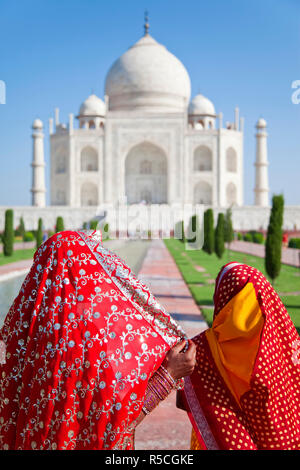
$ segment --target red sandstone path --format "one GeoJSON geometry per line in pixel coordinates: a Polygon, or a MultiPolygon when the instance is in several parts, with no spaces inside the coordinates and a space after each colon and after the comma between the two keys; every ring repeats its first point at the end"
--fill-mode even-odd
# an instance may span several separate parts
{"type": "MultiPolygon", "coordinates": [[[[229,245],[231,250],[245,253],[263,258],[265,257],[265,245],[242,241],[236,240],[229,245]]],[[[282,251],[281,263],[297,267],[300,267],[300,249],[289,248],[283,246],[282,251]]]]}
{"type": "Polygon", "coordinates": [[[24,274],[25,275],[29,270],[32,264],[32,259],[27,259],[29,260],[21,260],[16,262],[10,263],[0,266],[0,282],[2,277],[6,279],[20,275],[20,276],[24,274]]]}
{"type": "MultiPolygon", "coordinates": [[[[153,293],[160,302],[166,309],[181,325],[190,338],[207,328],[207,326],[182,277],[173,259],[162,240],[153,240],[149,248],[139,273],[139,278],[143,280],[151,289],[153,293]]],[[[136,443],[135,445],[137,450],[153,450],[157,449],[164,450],[185,450],[190,449],[190,445],[191,427],[190,422],[185,412],[176,408],[175,401],[177,395],[173,391],[170,396],[163,402],[148,416],[144,420],[136,430],[136,443]]]]}

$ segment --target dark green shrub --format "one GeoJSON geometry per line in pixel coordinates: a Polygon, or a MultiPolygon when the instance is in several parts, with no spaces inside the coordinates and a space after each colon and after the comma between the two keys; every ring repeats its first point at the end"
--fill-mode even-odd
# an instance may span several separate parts
{"type": "Polygon", "coordinates": [[[264,235],[262,233],[258,232],[257,232],[253,234],[253,242],[259,244],[264,244],[264,235]]]}
{"type": "Polygon", "coordinates": [[[288,247],[293,248],[295,248],[300,249],[300,238],[292,238],[289,240],[288,247]]]}
{"type": "Polygon", "coordinates": [[[5,227],[4,232],[2,237],[3,245],[3,252],[5,256],[12,256],[14,249],[14,239],[13,218],[13,211],[12,209],[8,209],[5,213],[5,227]]]}
{"type": "Polygon", "coordinates": [[[21,217],[20,220],[20,224],[19,228],[20,234],[22,237],[23,239],[26,230],[25,229],[25,225],[23,217],[21,217]]]}
{"type": "Polygon", "coordinates": [[[194,246],[193,247],[196,249],[200,249],[202,246],[203,239],[203,234],[199,223],[199,219],[198,215],[194,214],[190,219],[188,229],[188,234],[187,239],[189,244],[194,246]]]}
{"type": "Polygon", "coordinates": [[[109,224],[107,223],[105,223],[101,231],[102,235],[102,240],[108,239],[109,237],[109,224]]]}
{"type": "Polygon", "coordinates": [[[184,221],[179,221],[175,224],[174,237],[175,238],[181,241],[181,242],[185,242],[185,236],[184,225],[184,221]]]}
{"type": "Polygon", "coordinates": [[[219,212],[217,224],[215,231],[215,251],[216,255],[221,259],[225,250],[224,235],[224,224],[225,226],[224,218],[224,214],[219,212]]]}
{"type": "Polygon", "coordinates": [[[97,220],[94,220],[90,221],[90,229],[93,230],[97,230],[98,226],[98,222],[97,220]]]}
{"type": "Polygon", "coordinates": [[[59,232],[64,231],[64,222],[62,217],[60,216],[58,216],[56,220],[56,233],[59,232]]]}
{"type": "Polygon", "coordinates": [[[232,220],[232,213],[230,209],[227,209],[224,220],[224,239],[227,244],[228,242],[228,247],[230,244],[234,239],[234,234],[232,220]]]}
{"type": "Polygon", "coordinates": [[[244,241],[251,242],[253,242],[253,237],[251,233],[248,233],[244,234],[244,238],[243,236],[244,241]]]}
{"type": "Polygon", "coordinates": [[[43,222],[41,218],[39,218],[38,223],[38,229],[36,235],[36,247],[39,248],[43,241],[43,222]]]}
{"type": "Polygon", "coordinates": [[[24,233],[23,241],[25,242],[34,241],[35,239],[35,237],[33,233],[29,231],[28,231],[24,233]]]}
{"type": "Polygon", "coordinates": [[[214,245],[215,241],[214,236],[214,223],[213,210],[211,209],[207,209],[204,214],[204,237],[203,250],[209,254],[212,254],[214,251],[214,245]]]}
{"type": "Polygon", "coordinates": [[[20,223],[16,230],[15,231],[15,236],[19,236],[23,238],[25,231],[25,226],[23,217],[20,218],[20,223]]]}
{"type": "Polygon", "coordinates": [[[270,216],[267,234],[265,253],[265,267],[268,275],[272,280],[273,284],[276,278],[279,275],[281,267],[282,234],[283,215],[284,209],[284,199],[282,195],[275,195],[272,199],[272,208],[270,216]]]}
{"type": "Polygon", "coordinates": [[[243,240],[243,236],[239,231],[237,234],[237,239],[239,240],[243,240]]]}

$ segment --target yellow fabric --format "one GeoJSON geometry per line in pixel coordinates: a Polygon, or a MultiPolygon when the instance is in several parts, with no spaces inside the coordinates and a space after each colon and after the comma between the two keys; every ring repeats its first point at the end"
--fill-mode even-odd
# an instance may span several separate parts
{"type": "Polygon", "coordinates": [[[264,319],[257,300],[255,290],[252,283],[247,283],[245,287],[234,297],[230,300],[220,312],[216,316],[213,322],[212,328],[206,331],[206,335],[213,358],[218,369],[226,384],[239,405],[240,397],[250,388],[249,385],[252,372],[259,346],[261,332],[263,327],[264,319]]]}
{"type": "Polygon", "coordinates": [[[192,431],[191,436],[191,440],[190,449],[193,450],[205,450],[201,446],[199,442],[196,434],[193,428],[192,431]]]}

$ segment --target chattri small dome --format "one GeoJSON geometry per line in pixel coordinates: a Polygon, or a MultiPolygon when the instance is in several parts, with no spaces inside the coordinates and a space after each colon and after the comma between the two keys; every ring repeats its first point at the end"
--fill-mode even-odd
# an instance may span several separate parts
{"type": "Polygon", "coordinates": [[[105,115],[105,104],[103,100],[102,100],[94,94],[91,94],[82,104],[80,107],[79,113],[79,117],[94,117],[99,116],[101,117],[105,115]]]}
{"type": "Polygon", "coordinates": [[[34,129],[43,129],[43,122],[41,120],[37,118],[37,119],[34,120],[32,127],[34,129]]]}
{"type": "Polygon", "coordinates": [[[259,118],[256,125],[257,128],[265,128],[267,127],[267,123],[265,119],[263,118],[259,118]]]}
{"type": "Polygon", "coordinates": [[[109,98],[109,109],[113,111],[116,110],[134,110],[138,109],[147,112],[181,112],[187,109],[190,96],[191,85],[189,76],[183,64],[171,53],[162,45],[157,42],[153,37],[147,33],[131,47],[119,58],[114,62],[107,74],[105,88],[105,93],[109,98]]]}
{"type": "Polygon", "coordinates": [[[190,103],[188,110],[188,114],[191,115],[207,116],[211,116],[215,117],[216,115],[215,108],[212,102],[207,98],[201,94],[199,94],[194,97],[190,103]]]}

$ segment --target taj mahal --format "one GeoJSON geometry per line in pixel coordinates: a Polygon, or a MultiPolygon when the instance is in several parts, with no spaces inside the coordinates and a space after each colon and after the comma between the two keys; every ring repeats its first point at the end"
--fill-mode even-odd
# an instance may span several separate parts
{"type": "MultiPolygon", "coordinates": [[[[213,102],[201,94],[191,97],[191,81],[188,73],[181,61],[149,34],[149,26],[146,21],[144,35],[113,63],[106,75],[104,98],[91,94],[80,106],[77,114],[69,114],[68,124],[60,122],[59,109],[55,108],[55,117],[49,119],[50,159],[50,189],[45,187],[44,126],[40,119],[35,119],[33,125],[32,188],[32,207],[14,208],[32,224],[37,223],[37,218],[42,217],[46,226],[53,226],[56,215],[64,216],[72,228],[97,215],[116,204],[135,205],[143,204],[147,206],[188,204],[214,208],[218,211],[231,208],[236,229],[253,229],[266,228],[270,209],[268,171],[267,136],[267,122],[260,117],[255,124],[256,154],[253,159],[255,171],[253,206],[244,206],[243,193],[243,162],[244,118],[240,117],[238,107],[233,110],[233,122],[224,121],[222,112],[217,112],[213,102]],[[49,191],[50,206],[46,206],[46,190],[49,191]]],[[[285,207],[285,225],[289,228],[300,227],[300,210],[295,207],[285,207]]]]}

